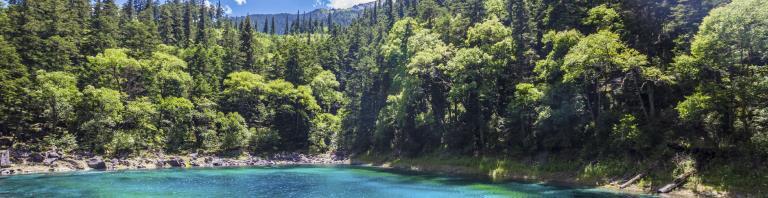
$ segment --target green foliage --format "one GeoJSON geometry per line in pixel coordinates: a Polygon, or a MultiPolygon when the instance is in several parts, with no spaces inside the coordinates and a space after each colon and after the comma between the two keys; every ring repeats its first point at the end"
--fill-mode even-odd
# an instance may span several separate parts
{"type": "Polygon", "coordinates": [[[343,93],[338,91],[340,84],[336,79],[335,75],[329,71],[323,71],[316,76],[310,83],[310,87],[312,88],[314,97],[318,99],[318,103],[325,111],[329,111],[340,106],[344,105],[345,99],[343,93]]]}
{"type": "Polygon", "coordinates": [[[677,105],[676,109],[681,119],[686,120],[698,120],[702,117],[705,112],[711,108],[711,97],[704,95],[701,93],[696,93],[690,96],[686,96],[686,100],[683,101],[677,105]]]}
{"type": "Polygon", "coordinates": [[[313,118],[311,130],[309,136],[309,140],[310,144],[309,151],[313,153],[324,153],[336,150],[338,145],[336,141],[338,139],[339,133],[341,130],[341,120],[340,116],[335,115],[327,113],[322,113],[313,118]]]}
{"type": "Polygon", "coordinates": [[[192,148],[197,140],[192,128],[193,124],[192,115],[195,111],[193,103],[185,98],[170,97],[168,98],[163,98],[160,102],[158,109],[160,113],[160,127],[166,135],[167,145],[166,149],[172,152],[176,152],[192,148]]]}
{"type": "Polygon", "coordinates": [[[605,4],[598,6],[593,8],[588,11],[588,16],[582,21],[586,25],[596,26],[598,30],[618,31],[623,29],[623,22],[621,17],[617,11],[605,4]]]}
{"type": "Polygon", "coordinates": [[[508,11],[506,7],[506,2],[503,0],[487,0],[484,5],[486,12],[487,15],[492,18],[505,19],[509,17],[509,15],[508,11]]]}
{"type": "Polygon", "coordinates": [[[137,83],[148,84],[146,77],[146,74],[152,71],[135,59],[129,57],[127,53],[128,49],[106,49],[104,52],[92,57],[88,57],[88,65],[87,72],[83,78],[86,83],[92,85],[100,87],[105,87],[117,90],[126,90],[137,89],[137,87],[126,87],[130,83],[137,83]]]}
{"type": "Polygon", "coordinates": [[[563,59],[572,47],[578,44],[583,35],[575,30],[558,32],[551,31],[544,35],[542,39],[543,43],[551,45],[551,49],[545,59],[538,61],[534,70],[538,75],[538,78],[547,82],[552,82],[561,78],[562,74],[561,67],[563,63],[563,59]]]}
{"type": "Polygon", "coordinates": [[[77,78],[72,74],[65,72],[47,72],[39,70],[36,77],[37,88],[33,90],[31,94],[35,104],[39,110],[39,116],[43,117],[44,128],[54,133],[58,131],[67,130],[71,127],[75,126],[74,123],[77,119],[76,112],[77,107],[83,97],[77,87],[77,78]]]}
{"type": "Polygon", "coordinates": [[[246,126],[244,118],[237,113],[231,113],[224,115],[225,114],[220,114],[216,121],[216,124],[221,137],[222,137],[221,145],[221,149],[226,151],[229,150],[241,149],[246,147],[250,138],[250,131],[246,126]]]}
{"type": "Polygon", "coordinates": [[[637,118],[630,114],[625,114],[618,123],[613,125],[612,130],[612,138],[616,141],[615,145],[624,145],[637,146],[638,143],[640,143],[640,138],[641,132],[637,125],[637,118]]]}
{"type": "Polygon", "coordinates": [[[154,26],[145,24],[137,20],[132,20],[126,23],[122,33],[122,46],[131,49],[131,55],[135,57],[145,58],[150,56],[160,42],[157,33],[154,26]]]}
{"type": "Polygon", "coordinates": [[[600,31],[598,33],[584,37],[576,45],[571,48],[569,52],[564,58],[562,69],[564,72],[564,81],[569,82],[577,80],[575,79],[592,80],[597,82],[604,81],[609,77],[605,75],[617,72],[626,72],[631,70],[636,67],[645,66],[648,62],[646,56],[641,54],[635,50],[630,48],[620,41],[619,35],[608,31],[600,31]]]}
{"type": "MultiPolygon", "coordinates": [[[[286,23],[286,35],[278,35],[274,25],[263,24],[265,35],[254,30],[251,17],[226,17],[192,1],[172,1],[148,8],[142,5],[117,7],[114,0],[86,1],[27,0],[0,7],[0,138],[13,138],[17,147],[40,150],[55,147],[68,151],[84,151],[121,157],[157,152],[222,154],[243,151],[265,153],[278,151],[324,153],[343,151],[350,154],[379,153],[413,157],[433,152],[479,156],[470,160],[457,158],[456,163],[472,165],[496,177],[516,171],[541,175],[543,169],[567,169],[578,172],[576,165],[529,166],[511,161],[482,159],[493,155],[516,156],[565,155],[599,161],[586,166],[580,177],[596,182],[619,173],[623,163],[600,160],[624,155],[628,161],[663,161],[677,153],[690,153],[692,158],[712,161],[687,169],[702,168],[723,161],[750,161],[743,166],[757,167],[765,163],[768,102],[768,44],[768,8],[762,0],[670,1],[506,1],[502,0],[438,1],[387,1],[366,11],[338,11],[322,25],[311,17],[298,17],[292,25],[286,23]]],[[[693,182],[731,183],[706,176],[693,182]]],[[[746,178],[760,177],[738,172],[746,178]]]]}
{"type": "Polygon", "coordinates": [[[113,153],[115,150],[109,150],[108,144],[113,141],[113,137],[119,130],[119,125],[123,120],[123,115],[125,108],[122,102],[124,94],[118,91],[107,88],[95,88],[92,86],[87,86],[83,91],[83,98],[78,107],[79,110],[78,115],[79,129],[80,133],[78,141],[83,146],[98,153],[113,153]]]}
{"type": "Polygon", "coordinates": [[[65,132],[60,135],[49,135],[43,138],[43,141],[47,151],[49,149],[53,150],[55,147],[55,150],[60,151],[64,153],[69,153],[73,151],[78,148],[78,144],[75,136],[68,132],[65,132]]]}
{"type": "Polygon", "coordinates": [[[122,128],[122,132],[124,136],[142,137],[140,138],[144,141],[137,141],[133,150],[162,150],[165,146],[166,138],[158,126],[159,112],[156,104],[152,103],[148,98],[139,98],[139,99],[127,102],[124,115],[124,120],[122,128]]]}
{"type": "Polygon", "coordinates": [[[527,83],[523,83],[516,85],[515,98],[517,99],[519,103],[524,104],[531,104],[538,101],[543,97],[544,93],[539,90],[535,87],[535,85],[527,83]]]}

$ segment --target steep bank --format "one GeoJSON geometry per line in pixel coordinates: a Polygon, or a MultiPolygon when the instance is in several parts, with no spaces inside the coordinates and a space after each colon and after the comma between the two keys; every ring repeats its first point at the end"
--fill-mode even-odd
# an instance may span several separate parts
{"type": "Polygon", "coordinates": [[[119,158],[106,158],[99,156],[94,156],[63,154],[51,151],[42,153],[14,153],[11,158],[11,164],[0,168],[0,175],[9,175],[43,173],[77,171],[100,170],[110,171],[117,170],[152,169],[171,168],[214,167],[235,167],[258,166],[285,165],[314,164],[349,164],[349,161],[343,157],[330,154],[310,155],[298,153],[281,153],[264,156],[252,156],[247,154],[235,157],[202,156],[197,154],[179,155],[170,155],[158,154],[146,155],[141,157],[119,158]]]}
{"type": "Polygon", "coordinates": [[[411,158],[389,157],[363,155],[351,157],[351,163],[358,165],[367,165],[405,170],[474,177],[488,179],[495,182],[514,181],[531,182],[565,186],[587,186],[625,193],[644,194],[654,194],[664,197],[754,197],[762,195],[760,190],[741,192],[722,190],[701,182],[701,176],[694,176],[682,186],[669,193],[655,193],[658,189],[674,180],[673,176],[665,177],[661,175],[670,175],[672,171],[662,169],[654,170],[645,174],[650,176],[642,177],[630,185],[620,188],[622,184],[636,176],[637,172],[622,170],[633,169],[642,169],[643,164],[635,167],[626,165],[633,163],[616,161],[592,162],[583,166],[581,162],[556,160],[545,160],[541,161],[529,160],[506,159],[493,157],[441,157],[431,156],[411,158]]]}

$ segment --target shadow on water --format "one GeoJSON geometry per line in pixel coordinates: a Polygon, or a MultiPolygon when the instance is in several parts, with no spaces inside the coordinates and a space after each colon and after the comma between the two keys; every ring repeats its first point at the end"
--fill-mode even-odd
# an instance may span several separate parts
{"type": "Polygon", "coordinates": [[[644,195],[634,195],[594,189],[589,187],[555,186],[546,184],[518,182],[492,182],[486,179],[443,175],[404,170],[348,165],[286,165],[279,166],[173,169],[151,170],[99,171],[41,174],[0,177],[0,197],[99,197],[115,195],[115,193],[133,193],[139,196],[187,197],[196,193],[209,193],[213,196],[242,197],[252,193],[262,197],[347,197],[352,196],[375,197],[389,197],[411,193],[422,193],[418,195],[405,197],[568,197],[652,197],[644,195]]]}
{"type": "Polygon", "coordinates": [[[456,176],[446,176],[441,174],[399,169],[383,168],[366,166],[344,165],[344,168],[369,171],[381,172],[400,175],[400,183],[417,184],[427,182],[437,183],[441,185],[454,186],[483,186],[487,188],[498,188],[499,190],[518,191],[535,194],[541,194],[545,197],[551,197],[546,195],[551,193],[552,197],[588,197],[607,198],[618,197],[622,198],[637,197],[655,197],[657,196],[638,194],[629,194],[611,191],[584,186],[570,186],[518,181],[514,181],[494,182],[488,179],[480,177],[456,176]]]}

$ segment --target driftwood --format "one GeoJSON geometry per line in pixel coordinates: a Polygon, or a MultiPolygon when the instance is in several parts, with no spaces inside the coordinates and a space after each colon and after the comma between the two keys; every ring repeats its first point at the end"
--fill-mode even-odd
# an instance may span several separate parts
{"type": "Polygon", "coordinates": [[[645,176],[645,173],[641,173],[637,175],[624,183],[619,186],[620,189],[623,189],[634,183],[645,176]]]}
{"type": "Polygon", "coordinates": [[[681,185],[687,181],[687,179],[695,173],[694,171],[683,174],[675,179],[674,179],[672,183],[668,184],[661,188],[656,191],[659,193],[668,193],[670,192],[681,185]]]}

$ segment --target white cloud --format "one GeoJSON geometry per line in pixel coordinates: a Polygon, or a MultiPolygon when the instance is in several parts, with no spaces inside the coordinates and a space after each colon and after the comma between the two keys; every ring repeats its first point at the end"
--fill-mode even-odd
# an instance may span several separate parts
{"type": "Polygon", "coordinates": [[[225,14],[227,15],[231,15],[233,11],[231,7],[229,5],[225,5],[223,6],[222,7],[222,8],[225,14]]]}
{"type": "Polygon", "coordinates": [[[248,3],[245,1],[247,0],[235,0],[236,4],[241,5],[248,3]]]}
{"type": "Polygon", "coordinates": [[[341,9],[350,8],[356,5],[366,3],[376,1],[374,0],[330,0],[328,4],[328,6],[332,8],[341,9]]]}

